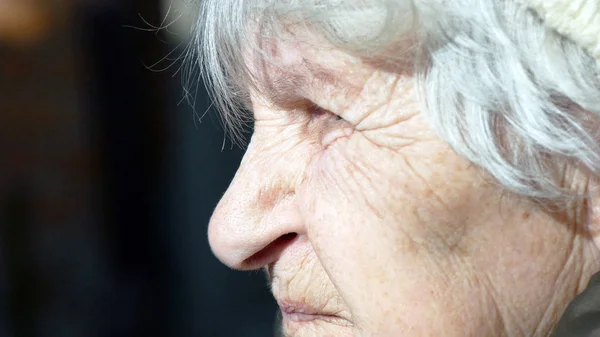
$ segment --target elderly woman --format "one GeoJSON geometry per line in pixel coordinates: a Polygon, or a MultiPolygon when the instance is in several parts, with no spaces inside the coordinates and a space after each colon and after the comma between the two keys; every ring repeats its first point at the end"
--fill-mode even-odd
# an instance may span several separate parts
{"type": "Polygon", "coordinates": [[[265,269],[283,317],[283,329],[287,336],[544,336],[600,336],[599,298],[593,275],[600,270],[600,0],[203,0],[196,44],[207,85],[234,137],[249,123],[254,122],[254,132],[236,177],[217,207],[209,225],[209,238],[214,253],[225,265],[241,270],[265,269]]]}

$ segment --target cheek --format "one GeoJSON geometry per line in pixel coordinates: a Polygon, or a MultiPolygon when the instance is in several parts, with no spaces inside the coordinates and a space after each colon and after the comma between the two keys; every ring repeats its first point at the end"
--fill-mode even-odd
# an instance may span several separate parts
{"type": "Polygon", "coordinates": [[[425,307],[441,296],[438,285],[443,268],[435,263],[414,239],[400,228],[396,220],[373,210],[374,205],[369,205],[367,200],[361,193],[345,194],[340,190],[324,188],[312,204],[310,211],[304,213],[306,221],[307,234],[317,257],[351,313],[355,325],[358,330],[368,332],[372,335],[399,335],[398,331],[423,324],[424,312],[436,316],[440,313],[425,307]]]}
{"type": "Polygon", "coordinates": [[[460,241],[463,225],[471,214],[472,201],[481,197],[476,173],[470,165],[452,153],[441,143],[429,143],[404,149],[404,154],[377,147],[355,135],[349,139],[340,141],[329,149],[317,155],[309,165],[306,181],[298,195],[309,239],[321,263],[353,314],[357,325],[371,331],[384,331],[386,323],[392,326],[420,326],[427,315],[436,315],[444,306],[426,307],[444,296],[448,271],[452,268],[446,254],[454,243],[460,241]],[[383,317],[379,321],[373,317],[383,317]]]}
{"type": "MultiPolygon", "coordinates": [[[[372,324],[381,324],[372,317],[388,317],[382,312],[401,311],[397,304],[417,302],[424,294],[407,296],[405,290],[414,288],[414,285],[424,279],[418,275],[424,273],[424,264],[420,263],[418,243],[403,231],[395,215],[398,211],[390,208],[388,198],[391,180],[380,171],[368,169],[366,163],[361,163],[355,160],[355,151],[363,145],[359,144],[352,144],[353,140],[344,140],[315,157],[309,168],[306,182],[299,194],[299,203],[305,222],[308,237],[321,263],[343,298],[348,305],[357,326],[369,326],[369,330],[373,329],[372,324]],[[403,271],[393,266],[401,266],[406,270],[412,270],[410,278],[403,277],[403,271]],[[402,293],[402,301],[398,300],[402,293]]],[[[381,166],[393,164],[388,162],[380,162],[381,166]]],[[[405,221],[412,222],[409,214],[405,221]]]]}
{"type": "MultiPolygon", "coordinates": [[[[317,234],[323,231],[364,230],[367,223],[370,236],[380,236],[386,238],[395,238],[393,243],[396,247],[398,238],[408,237],[416,244],[430,245],[436,243],[431,239],[449,235],[459,235],[464,224],[493,197],[494,191],[474,166],[456,154],[445,144],[440,141],[417,142],[398,150],[391,150],[374,144],[358,133],[347,139],[339,140],[332,146],[314,156],[307,168],[306,184],[301,199],[307,216],[315,225],[312,230],[317,234]],[[322,228],[321,223],[332,224],[322,228]],[[339,223],[344,218],[350,220],[339,223]]],[[[446,236],[442,243],[449,243],[446,236]]]]}

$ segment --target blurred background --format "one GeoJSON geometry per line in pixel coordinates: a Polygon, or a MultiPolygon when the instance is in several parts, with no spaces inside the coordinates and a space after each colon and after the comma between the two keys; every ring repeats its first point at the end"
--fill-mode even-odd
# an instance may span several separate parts
{"type": "Polygon", "coordinates": [[[193,94],[193,105],[183,100],[181,56],[187,44],[198,0],[0,0],[0,337],[43,337],[142,336],[273,337],[276,307],[261,273],[242,273],[229,270],[213,257],[206,238],[207,220],[239,164],[243,151],[228,142],[213,110],[200,119],[210,105],[201,83],[193,94]]]}

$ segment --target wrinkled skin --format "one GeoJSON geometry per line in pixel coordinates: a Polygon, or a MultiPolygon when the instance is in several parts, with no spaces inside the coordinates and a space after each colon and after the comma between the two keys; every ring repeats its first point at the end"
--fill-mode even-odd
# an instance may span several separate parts
{"type": "Polygon", "coordinates": [[[264,81],[282,82],[276,78],[283,73],[285,78],[308,78],[289,86],[279,85],[288,91],[272,99],[265,93],[253,95],[255,131],[235,179],[214,212],[209,228],[210,245],[218,258],[232,268],[247,270],[265,267],[272,282],[273,293],[284,313],[284,330],[287,336],[546,336],[570,300],[584,288],[591,274],[599,269],[598,251],[587,231],[570,216],[549,212],[538,205],[501,189],[487,174],[455,153],[433,130],[417,98],[409,68],[384,69],[334,50],[319,52],[301,43],[278,42],[273,49],[277,65],[263,65],[264,81]],[[308,108],[311,102],[328,111],[322,112],[308,108]]]}

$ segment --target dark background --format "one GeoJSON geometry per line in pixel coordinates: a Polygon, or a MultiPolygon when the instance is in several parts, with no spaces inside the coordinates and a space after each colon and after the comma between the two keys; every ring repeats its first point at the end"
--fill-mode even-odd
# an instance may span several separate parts
{"type": "Polygon", "coordinates": [[[73,0],[6,0],[0,9],[0,337],[50,336],[54,337],[143,336],[272,337],[276,308],[262,274],[234,272],[219,263],[209,250],[206,234],[208,219],[239,164],[243,151],[227,141],[213,110],[200,119],[210,104],[201,84],[192,99],[194,109],[184,99],[179,58],[187,44],[186,19],[194,16],[194,4],[188,1],[188,7],[172,8],[168,17],[165,5],[158,0],[79,1],[73,0]],[[155,30],[153,26],[165,26],[180,15],[180,27],[155,30]]]}

